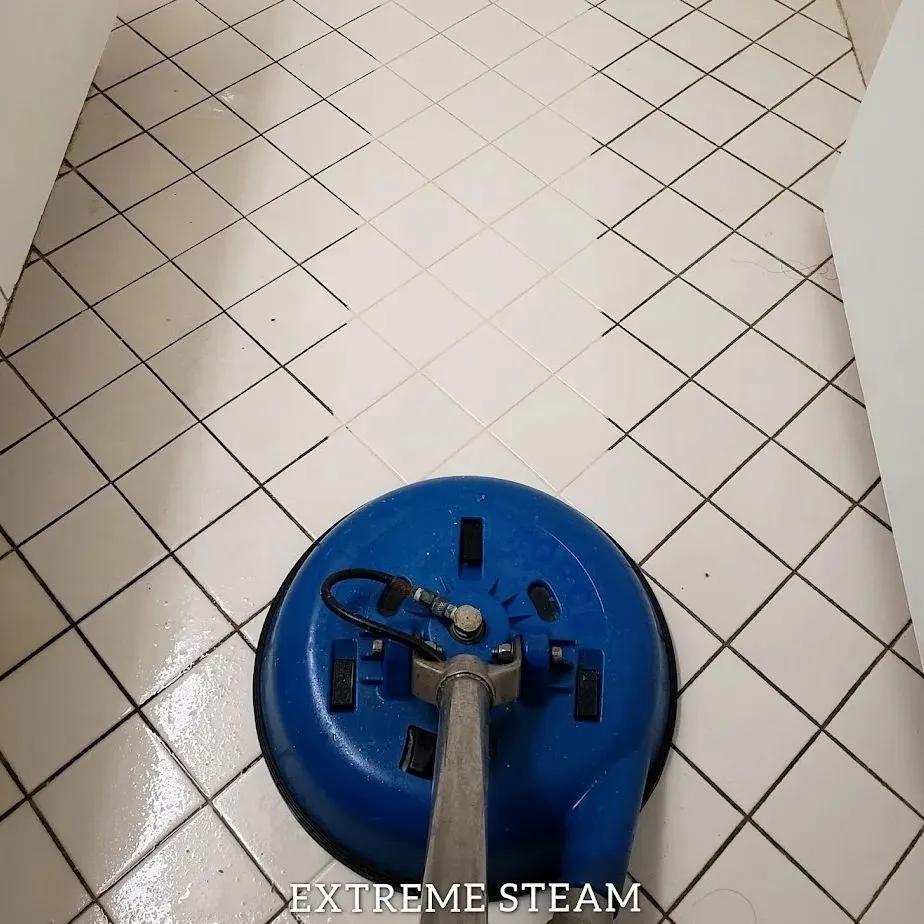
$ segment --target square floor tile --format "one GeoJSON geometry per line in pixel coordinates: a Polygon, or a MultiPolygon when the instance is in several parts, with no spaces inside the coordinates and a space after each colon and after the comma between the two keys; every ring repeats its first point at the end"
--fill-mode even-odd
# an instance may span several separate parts
{"type": "Polygon", "coordinates": [[[681,58],[653,43],[645,43],[606,68],[604,73],[651,104],[659,107],[703,76],[701,70],[681,58]]]}
{"type": "Polygon", "coordinates": [[[552,31],[569,21],[585,10],[584,5],[576,0],[500,0],[499,5],[535,29],[544,34],[552,31]]]}
{"type": "Polygon", "coordinates": [[[560,377],[602,413],[624,430],[630,429],[684,383],[684,376],[650,349],[622,329],[616,328],[605,336],[598,339],[561,370],[560,377]]]}
{"type": "Polygon", "coordinates": [[[75,293],[48,264],[40,261],[27,266],[21,276],[8,310],[0,339],[0,347],[8,356],[33,340],[84,309],[85,305],[75,293]]]}
{"type": "Polygon", "coordinates": [[[720,641],[698,620],[691,613],[664,590],[646,573],[647,578],[660,605],[675,645],[675,655],[677,660],[678,682],[681,691],[720,647],[720,641]]]}
{"type": "Polygon", "coordinates": [[[542,104],[494,71],[489,71],[442,100],[441,106],[472,129],[483,138],[493,141],[540,110],[542,104]]]}
{"type": "Polygon", "coordinates": [[[804,16],[795,16],[788,19],[760,39],[760,44],[782,56],[802,68],[812,73],[817,73],[851,50],[851,43],[848,39],[804,16]]]}
{"type": "Polygon", "coordinates": [[[5,449],[13,443],[35,430],[50,419],[50,414],[16,374],[8,363],[3,363],[0,367],[0,404],[4,409],[4,416],[0,423],[0,449],[5,449]]]}
{"type": "Polygon", "coordinates": [[[257,136],[256,131],[225,105],[216,98],[210,98],[169,119],[152,130],[152,134],[190,169],[198,169],[257,136]]]}
{"type": "Polygon", "coordinates": [[[138,366],[74,408],[63,417],[63,422],[110,478],[115,478],[193,424],[196,420],[147,368],[138,366]]]}
{"type": "Polygon", "coordinates": [[[291,363],[290,370],[345,423],[389,392],[413,373],[413,367],[361,320],[353,320],[319,343],[291,363]]]}
{"type": "Polygon", "coordinates": [[[857,100],[819,80],[815,79],[780,104],[777,110],[780,115],[792,121],[807,131],[834,147],[841,145],[846,139],[859,105],[857,100]]]}
{"type": "Polygon", "coordinates": [[[365,130],[371,137],[378,137],[431,105],[431,101],[423,94],[387,68],[380,68],[371,74],[352,84],[332,97],[332,102],[365,130]]]}
{"type": "MultiPolygon", "coordinates": [[[[4,602],[3,612],[0,616],[0,636],[3,642],[3,653],[0,659],[0,673],[4,673],[60,632],[66,629],[68,625],[58,608],[32,574],[18,555],[10,554],[0,559],[0,589],[4,602]]],[[[9,806],[2,806],[0,812],[6,811],[9,806]]]]}
{"type": "Polygon", "coordinates": [[[704,71],[711,71],[747,45],[747,39],[714,19],[700,12],[694,12],[675,23],[657,35],[657,42],[693,65],[704,71]]]}
{"type": "Polygon", "coordinates": [[[52,264],[88,303],[93,304],[112,294],[166,261],[163,255],[122,217],[117,216],[59,249],[51,257],[52,264]]]}
{"type": "Polygon", "coordinates": [[[695,383],[689,383],[639,426],[633,435],[640,442],[704,494],[712,493],[765,440],[764,436],[695,383]]]}
{"type": "Polygon", "coordinates": [[[830,153],[830,149],[813,137],[773,113],[767,113],[727,144],[727,149],[784,185],[792,184],[807,171],[830,153]]]}
{"type": "Polygon", "coordinates": [[[166,264],[97,305],[97,312],[130,347],[145,359],[219,313],[219,307],[172,264],[166,264]]]}
{"type": "Polygon", "coordinates": [[[190,175],[130,209],[126,214],[130,221],[161,250],[169,257],[175,257],[238,220],[240,216],[236,210],[210,188],[197,175],[190,175]]]}
{"type": "Polygon", "coordinates": [[[226,22],[235,24],[264,10],[272,4],[272,0],[205,0],[204,5],[226,22]]]}
{"type": "Polygon", "coordinates": [[[593,68],[558,45],[543,37],[497,66],[496,71],[545,105],[549,104],[584,80],[594,75],[593,68]]]}
{"type": "Polygon", "coordinates": [[[225,315],[220,315],[159,354],[151,363],[152,368],[174,393],[198,416],[204,416],[242,392],[274,369],[275,363],[259,346],[225,315]]]}
{"type": "Polygon", "coordinates": [[[99,95],[87,101],[82,110],[65,156],[70,165],[77,166],[93,158],[138,135],[141,130],[139,126],[105,97],[99,95]]]}
{"type": "Polygon", "coordinates": [[[243,465],[261,481],[265,481],[302,453],[330,434],[337,426],[336,420],[287,370],[277,370],[206,419],[207,426],[243,465]],[[281,418],[291,421],[287,427],[278,426],[281,418]]]}
{"type": "Polygon", "coordinates": [[[406,481],[412,482],[425,476],[479,432],[479,423],[424,376],[418,375],[409,379],[360,415],[350,425],[351,430],[406,481]],[[428,439],[422,441],[416,429],[402,424],[406,420],[427,420],[428,439]]]}
{"type": "Polygon", "coordinates": [[[5,913],[17,921],[43,921],[65,924],[91,900],[89,896],[31,807],[24,804],[0,823],[0,847],[6,860],[0,871],[0,888],[3,892],[5,913]]]}
{"type": "Polygon", "coordinates": [[[315,180],[310,180],[252,213],[250,219],[260,230],[286,253],[299,262],[304,261],[355,229],[362,221],[361,217],[315,180]]]}
{"type": "Polygon", "coordinates": [[[146,706],[144,711],[197,781],[208,794],[212,794],[258,756],[259,748],[253,718],[251,680],[254,654],[244,641],[235,634],[187,672],[146,706]]]}
{"type": "Polygon", "coordinates": [[[381,142],[430,180],[436,177],[483,146],[484,140],[458,119],[437,105],[433,105],[422,111],[383,136],[381,142]]]}
{"type": "Polygon", "coordinates": [[[546,187],[495,223],[495,229],[529,256],[550,271],[554,270],[591,244],[603,230],[603,226],[560,194],[546,187]]]}
{"type": "Polygon", "coordinates": [[[646,890],[663,906],[671,906],[731,834],[742,819],[738,812],[721,796],[673,749],[669,754],[662,779],[640,816],[629,864],[633,875],[645,883],[646,890]]]}
{"type": "Polygon", "coordinates": [[[467,336],[425,369],[425,373],[467,411],[484,425],[490,424],[524,398],[548,377],[548,372],[510,339],[490,325],[484,325],[467,336]],[[481,369],[480,374],[460,375],[458,370],[481,369]]]}
{"type": "Polygon", "coordinates": [[[486,70],[484,63],[442,35],[436,35],[391,62],[390,68],[402,78],[433,101],[438,101],[473,80],[486,70]]]}
{"type": "Polygon", "coordinates": [[[25,545],[21,551],[72,618],[80,617],[132,580],[162,557],[165,551],[155,537],[114,488],[108,487],[93,496],[25,545]]]}
{"type": "Polygon", "coordinates": [[[910,908],[918,907],[922,899],[922,883],[924,883],[921,873],[924,862],[924,843],[919,839],[915,846],[910,852],[873,903],[864,918],[870,924],[886,924],[897,920],[910,908]]]}
{"type": "Polygon", "coordinates": [[[880,482],[871,492],[864,497],[862,503],[864,508],[885,523],[891,525],[889,513],[882,483],[880,482]]]}
{"type": "Polygon", "coordinates": [[[356,150],[370,139],[369,134],[327,102],[322,101],[267,132],[265,137],[310,173],[316,173],[356,150]]]}
{"type": "Polygon", "coordinates": [[[775,691],[772,687],[733,653],[727,650],[722,652],[683,693],[684,720],[679,724],[675,742],[677,748],[740,806],[750,811],[808,742],[815,731],[815,725],[775,691]],[[754,736],[750,733],[756,723],[761,729],[761,734],[754,736]],[[739,746],[746,737],[749,743],[745,749],[739,746]]]}
{"type": "Polygon", "coordinates": [[[540,34],[525,23],[497,5],[489,4],[446,31],[447,37],[492,68],[540,38],[540,34]]]}
{"type": "Polygon", "coordinates": [[[717,922],[732,921],[740,914],[757,914],[764,920],[810,920],[819,924],[846,924],[850,919],[797,867],[749,823],[741,831],[671,915],[678,924],[702,924],[707,921],[717,922]]]}
{"type": "Polygon", "coordinates": [[[744,330],[744,325],[739,319],[681,279],[676,279],[641,306],[622,322],[624,327],[687,374],[692,375],[726,346],[744,330]]]}
{"type": "Polygon", "coordinates": [[[219,94],[218,98],[259,131],[264,132],[308,108],[319,100],[318,95],[278,64],[272,64],[234,84],[219,94]]]}
{"type": "Polygon", "coordinates": [[[94,85],[104,90],[163,59],[163,55],[131,29],[122,26],[113,30],[109,38],[93,79],[94,85]]]}
{"type": "Polygon", "coordinates": [[[232,628],[215,606],[172,559],[167,559],[140,578],[89,616],[80,626],[86,637],[103,658],[136,703],[142,703],[158,693],[231,632],[232,628]]]}
{"type": "Polygon", "coordinates": [[[833,387],[829,387],[804,410],[778,437],[779,442],[854,499],[862,498],[879,477],[878,465],[865,409],[833,387]]]}
{"type": "Polygon", "coordinates": [[[848,35],[847,27],[838,5],[834,0],[814,0],[801,10],[802,14],[844,36],[848,35]]]}
{"type": "Polygon", "coordinates": [[[133,717],[97,744],[37,795],[36,804],[93,890],[98,893],[115,881],[199,806],[202,801],[192,784],[163,745],[138,717],[133,717]],[[104,835],[98,830],[97,821],[102,814],[110,820],[104,835]]]}
{"type": "Polygon", "coordinates": [[[150,135],[146,134],[133,139],[83,165],[80,172],[118,208],[124,210],[183,177],[189,170],[150,135]]]}
{"type": "Polygon", "coordinates": [[[864,398],[855,361],[851,362],[841,374],[835,379],[834,383],[836,386],[859,402],[864,403],[864,398]]]}
{"type": "Polygon", "coordinates": [[[822,211],[787,190],[757,214],[740,229],[744,236],[768,250],[802,273],[810,273],[831,254],[831,247],[822,211]]]}
{"type": "Polygon", "coordinates": [[[619,233],[673,271],[679,272],[688,266],[719,242],[729,233],[729,229],[703,210],[684,199],[672,190],[665,189],[619,224],[619,233]]]}
{"type": "Polygon", "coordinates": [[[51,774],[95,740],[129,711],[130,705],[78,635],[72,631],[61,637],[0,682],[0,744],[13,769],[28,791],[32,791],[51,774]],[[39,722],[47,734],[35,735],[35,722],[39,722]],[[29,704],[27,711],[20,707],[25,703],[29,704]]]}
{"type": "Polygon", "coordinates": [[[484,431],[431,473],[434,477],[463,476],[477,475],[504,479],[519,482],[551,494],[552,490],[538,475],[488,431],[484,431]]]}
{"type": "Polygon", "coordinates": [[[819,287],[808,283],[800,286],[758,324],[757,329],[808,364],[826,378],[834,376],[852,359],[853,349],[842,303],[819,287]]]}
{"type": "Polygon", "coordinates": [[[323,443],[269,482],[268,489],[305,528],[313,537],[318,537],[343,517],[364,503],[402,485],[401,479],[346,428],[342,428],[323,443]]]}
{"type": "Polygon", "coordinates": [[[237,25],[237,29],[271,57],[277,60],[289,54],[331,31],[327,25],[294,0],[283,0],[237,25]]]}
{"type": "Polygon", "coordinates": [[[785,849],[811,875],[853,914],[860,914],[921,827],[919,819],[823,733],[754,816],[755,822],[785,849]]]}
{"type": "Polygon", "coordinates": [[[793,187],[794,191],[814,204],[823,209],[832,177],[839,161],[840,153],[834,152],[800,179],[793,187]]]}
{"type": "Polygon", "coordinates": [[[761,449],[715,496],[716,504],[790,565],[795,566],[812,551],[848,508],[848,501],[795,458],[771,442],[761,449]]]}
{"type": "Polygon", "coordinates": [[[318,176],[318,180],[368,221],[427,182],[424,177],[382,144],[374,141],[325,170],[318,176]]]}
{"type": "Polygon", "coordinates": [[[225,512],[256,487],[255,483],[218,442],[202,426],[197,426],[179,437],[120,479],[119,487],[170,548],[175,548],[225,512]]]}
{"type": "Polygon", "coordinates": [[[281,363],[287,362],[350,320],[351,315],[348,309],[304,270],[298,267],[290,271],[237,304],[229,313],[240,325],[281,363]]]}
{"type": "Polygon", "coordinates": [[[597,8],[591,8],[565,24],[550,34],[549,38],[594,68],[601,69],[643,42],[645,37],[597,8]]]}
{"type": "Polygon", "coordinates": [[[795,575],[769,602],[733,643],[736,649],[819,722],[823,722],[846,695],[882,649],[878,643],[804,581],[795,575]],[[793,640],[800,637],[813,639],[811,645],[793,646],[793,640]],[[825,651],[825,657],[819,659],[818,652],[825,651]]]}
{"type": "Polygon", "coordinates": [[[185,252],[177,261],[177,265],[223,308],[228,308],[294,266],[294,261],[246,221],[241,220],[185,252]]]}
{"type": "Polygon", "coordinates": [[[265,609],[247,621],[245,625],[240,628],[242,633],[254,649],[256,649],[270,608],[266,607],[265,609]]]}
{"type": "Polygon", "coordinates": [[[541,278],[545,271],[491,229],[485,229],[433,266],[430,272],[485,317],[491,317],[541,278]]]}
{"type": "Polygon", "coordinates": [[[12,808],[22,801],[24,795],[18,786],[4,767],[0,769],[0,814],[5,814],[12,808]]]}
{"type": "Polygon", "coordinates": [[[304,0],[304,6],[335,28],[339,28],[354,19],[370,11],[376,4],[375,0],[304,0]]]}
{"type": "Polygon", "coordinates": [[[560,380],[551,377],[495,423],[492,427],[493,433],[555,489],[563,489],[609,447],[619,436],[619,430],[600,413],[560,380]],[[545,436],[550,428],[559,435],[551,446],[545,436]]]}
{"type": "Polygon", "coordinates": [[[607,0],[599,5],[601,9],[645,35],[650,36],[664,29],[672,23],[689,13],[688,6],[678,0],[659,0],[653,3],[648,0],[607,0]]]}
{"type": "Polygon", "coordinates": [[[264,492],[258,492],[237,506],[178,551],[177,556],[229,616],[238,624],[243,623],[272,600],[285,577],[310,544],[307,537],[264,492]],[[258,544],[252,541],[256,536],[264,537],[258,544]]]}
{"type": "Polygon", "coordinates": [[[652,106],[611,79],[601,72],[589,78],[556,100],[551,107],[557,113],[599,141],[604,142],[625,131],[652,111],[652,106]]]}
{"type": "Polygon", "coordinates": [[[707,504],[695,513],[646,563],[646,569],[709,627],[724,639],[730,638],[780,584],[788,576],[786,568],[711,504],[707,504]]]}
{"type": "Polygon", "coordinates": [[[272,63],[272,59],[236,31],[232,29],[225,29],[207,40],[188,49],[173,59],[186,72],[212,93],[217,93],[272,63]]]}
{"type": "Polygon", "coordinates": [[[547,278],[518,298],[496,316],[494,324],[554,373],[601,337],[612,325],[611,321],[592,305],[554,278],[547,278]]]}
{"type": "Polygon", "coordinates": [[[137,122],[145,128],[149,129],[202,101],[208,96],[208,92],[187,75],[171,61],[166,60],[111,89],[108,95],[137,122]]]}
{"type": "Polygon", "coordinates": [[[336,32],[330,32],[283,59],[281,64],[322,97],[327,97],[377,68],[376,60],[355,44],[336,32]]]}
{"type": "Polygon", "coordinates": [[[129,22],[139,17],[165,5],[170,0],[119,0],[117,7],[118,19],[124,22],[129,22]]]}
{"type": "Polygon", "coordinates": [[[279,793],[264,762],[261,761],[243,775],[216,799],[215,807],[266,872],[276,887],[286,895],[290,893],[292,883],[310,882],[330,861],[330,857],[297,822],[279,793]]]}
{"type": "Polygon", "coordinates": [[[449,170],[437,179],[436,184],[485,223],[495,222],[541,189],[543,184],[539,179],[492,144],[483,148],[449,170]]]}
{"type": "Polygon", "coordinates": [[[609,143],[609,147],[662,182],[670,183],[696,163],[706,157],[715,148],[712,144],[690,130],[675,119],[669,117],[661,111],[655,111],[609,143]]]}
{"type": "Polygon", "coordinates": [[[565,499],[589,516],[611,535],[619,537],[619,542],[636,561],[644,559],[663,538],[695,509],[700,500],[696,493],[656,460],[630,440],[623,440],[616,447],[605,453],[571,483],[563,493],[565,499]]]}
{"type": "Polygon", "coordinates": [[[68,321],[15,355],[13,364],[39,397],[54,413],[59,414],[126,371],[136,364],[137,360],[118,338],[91,312],[85,312],[68,321]],[[93,356],[93,363],[85,362],[87,356],[93,356]]]}
{"type": "Polygon", "coordinates": [[[884,642],[890,643],[899,633],[910,616],[892,533],[862,510],[855,508],[805,564],[801,571],[804,577],[826,594],[884,642]]]}
{"type": "Polygon", "coordinates": [[[262,137],[253,140],[215,161],[199,171],[199,176],[244,215],[249,213],[293,188],[308,178],[307,174],[262,137]]]}
{"type": "Polygon", "coordinates": [[[174,0],[156,10],[133,21],[132,29],[141,35],[167,56],[173,56],[184,49],[220,31],[224,26],[223,22],[197,0],[174,0]]]}
{"type": "Polygon", "coordinates": [[[354,312],[360,313],[421,271],[419,266],[374,228],[370,225],[364,225],[311,258],[304,267],[354,312]],[[363,273],[354,272],[357,265],[363,266],[363,273]]]}
{"type": "Polygon", "coordinates": [[[550,183],[575,165],[589,157],[597,146],[590,137],[550,110],[545,108],[497,140],[495,145],[546,183],[550,183]]]}
{"type": "Polygon", "coordinates": [[[809,74],[785,59],[757,45],[751,45],[715,71],[715,77],[766,108],[771,108],[811,79],[809,74]]]}
{"type": "Polygon", "coordinates": [[[344,26],[340,31],[381,63],[386,64],[433,36],[434,30],[395,2],[390,0],[344,26]]]}
{"type": "Polygon", "coordinates": [[[271,889],[270,885],[211,808],[205,808],[140,864],[102,899],[102,904],[113,924],[140,924],[136,896],[143,894],[149,907],[170,909],[171,924],[198,924],[210,916],[231,921],[236,917],[240,924],[262,924],[281,906],[281,900],[271,889]],[[181,869],[190,871],[184,876],[167,875],[164,871],[181,869]]]}
{"type": "Polygon", "coordinates": [[[480,315],[455,295],[433,276],[428,273],[422,273],[380,301],[364,314],[364,321],[409,362],[419,369],[457,342],[481,323],[480,315]]]}
{"type": "Polygon", "coordinates": [[[638,169],[628,161],[606,148],[601,148],[589,157],[583,160],[554,182],[554,187],[603,224],[614,225],[661,189],[661,184],[638,169]]]}
{"type": "Polygon", "coordinates": [[[375,227],[422,266],[428,267],[482,229],[482,223],[473,215],[432,184],[427,184],[378,216],[373,222],[375,227]]]}
{"type": "Polygon", "coordinates": [[[666,113],[716,144],[723,144],[753,121],[760,117],[764,110],[756,103],[711,77],[706,77],[670,101],[663,109],[666,113]]]}
{"type": "Polygon", "coordinates": [[[697,382],[736,410],[770,436],[775,433],[825,386],[818,375],[785,353],[766,338],[753,331],[748,331],[697,375],[697,382]]]}
{"type": "Polygon", "coordinates": [[[686,280],[711,296],[746,322],[753,323],[801,281],[801,276],[780,261],[736,234],[728,238],[682,275],[686,280]]]}
{"type": "Polygon", "coordinates": [[[72,171],[58,178],[51,190],[34,240],[34,246],[43,253],[48,253],[113,216],[116,211],[76,172],[72,171]]]}
{"type": "Polygon", "coordinates": [[[717,150],[674,184],[674,189],[729,226],[737,227],[773,198],[781,189],[779,184],[759,173],[742,161],[722,150],[717,150]]]}
{"type": "Polygon", "coordinates": [[[739,0],[711,0],[711,5],[708,11],[709,15],[752,39],[756,39],[770,30],[792,14],[792,10],[776,0],[748,0],[744,3],[739,0]]]}
{"type": "Polygon", "coordinates": [[[600,238],[564,265],[556,275],[614,320],[618,322],[669,280],[670,273],[641,251],[615,234],[609,233],[600,238]]]}

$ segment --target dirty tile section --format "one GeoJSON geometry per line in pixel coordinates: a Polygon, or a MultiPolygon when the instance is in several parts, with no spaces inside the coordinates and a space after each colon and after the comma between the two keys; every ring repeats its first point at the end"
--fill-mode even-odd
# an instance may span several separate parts
{"type": "Polygon", "coordinates": [[[284,909],[289,881],[349,877],[296,825],[260,761],[249,699],[253,652],[273,591],[310,541],[356,505],[411,480],[466,472],[510,477],[564,498],[611,530],[642,563],[673,629],[683,683],[680,726],[662,783],[643,814],[630,870],[644,890],[639,924],[909,924],[920,919],[924,812],[924,686],[820,203],[864,88],[834,0],[119,0],[119,16],[0,337],[0,891],[6,920],[29,924],[298,924],[284,909]],[[411,416],[431,422],[427,439],[398,424],[411,416]]]}

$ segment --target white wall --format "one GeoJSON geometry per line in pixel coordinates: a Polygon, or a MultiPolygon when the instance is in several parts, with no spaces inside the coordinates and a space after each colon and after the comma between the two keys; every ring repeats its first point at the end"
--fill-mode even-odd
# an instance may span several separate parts
{"type": "Polygon", "coordinates": [[[890,28],[902,0],[839,0],[852,38],[863,75],[868,82],[883,48],[890,28]]]}
{"type": "Polygon", "coordinates": [[[117,0],[0,0],[0,319],[15,286],[116,15],[117,0]]]}

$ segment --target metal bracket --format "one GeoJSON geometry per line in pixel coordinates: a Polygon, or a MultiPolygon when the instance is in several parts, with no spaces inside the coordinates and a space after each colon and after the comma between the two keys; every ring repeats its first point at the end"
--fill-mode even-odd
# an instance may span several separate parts
{"type": "Polygon", "coordinates": [[[461,675],[469,675],[481,681],[487,688],[493,705],[502,705],[516,700],[519,696],[522,659],[522,647],[519,638],[514,638],[512,644],[513,656],[509,663],[489,664],[475,655],[460,654],[447,661],[427,661],[415,653],[413,657],[411,688],[413,695],[433,705],[439,705],[440,690],[449,678],[461,675]]]}

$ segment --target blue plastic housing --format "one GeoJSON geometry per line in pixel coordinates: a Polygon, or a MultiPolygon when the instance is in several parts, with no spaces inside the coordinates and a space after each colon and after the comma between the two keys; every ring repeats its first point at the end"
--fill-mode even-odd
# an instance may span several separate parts
{"type": "MultiPolygon", "coordinates": [[[[255,677],[255,710],[262,747],[276,784],[301,823],[332,855],[371,879],[392,883],[419,882],[423,873],[432,782],[402,769],[409,727],[437,732],[437,709],[410,696],[410,656],[406,646],[387,640],[383,657],[374,657],[371,637],[333,615],[319,599],[320,584],[334,571],[361,566],[401,575],[456,602],[477,605],[487,621],[487,634],[475,645],[455,641],[443,625],[407,601],[388,623],[435,640],[448,656],[465,651],[489,660],[496,645],[519,635],[525,647],[521,699],[492,711],[487,825],[489,889],[493,895],[507,882],[588,882],[604,894],[608,883],[622,888],[638,813],[661,768],[673,728],[677,679],[672,648],[657,603],[636,567],[606,533],[568,505],[529,487],[494,479],[463,477],[427,481],[399,489],[360,508],[329,530],[294,568],[274,603],[260,639],[255,677]],[[333,661],[355,656],[355,708],[332,712],[330,698],[333,661]],[[599,720],[575,719],[575,686],[579,669],[598,671],[599,720]],[[480,521],[481,560],[459,553],[462,520],[480,521]],[[552,622],[542,618],[528,592],[537,583],[550,590],[559,614],[552,622]],[[551,646],[561,647],[561,664],[550,663],[551,646]]],[[[381,584],[351,581],[337,587],[337,598],[350,609],[377,620],[381,584]]]]}

